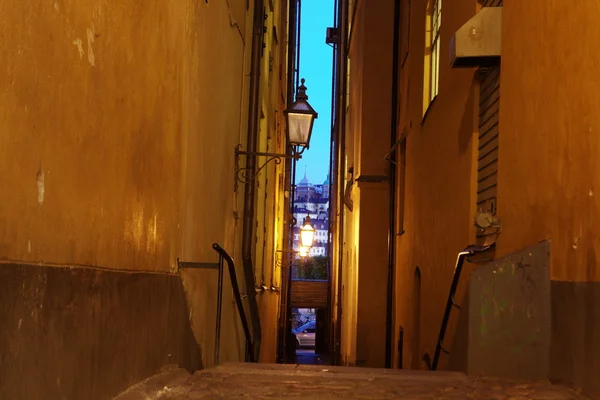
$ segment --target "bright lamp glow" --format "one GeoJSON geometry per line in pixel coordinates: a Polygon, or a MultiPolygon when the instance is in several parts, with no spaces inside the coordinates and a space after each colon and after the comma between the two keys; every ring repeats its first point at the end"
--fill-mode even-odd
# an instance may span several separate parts
{"type": "Polygon", "coordinates": [[[311,223],[310,216],[307,216],[305,220],[304,224],[300,230],[301,246],[308,248],[312,247],[314,238],[315,230],[311,223]]]}
{"type": "Polygon", "coordinates": [[[308,248],[306,247],[301,246],[299,249],[299,253],[300,257],[306,257],[308,254],[308,248]]]}
{"type": "Polygon", "coordinates": [[[318,117],[318,113],[312,108],[308,102],[308,97],[306,94],[306,87],[304,84],[305,80],[301,79],[301,85],[297,88],[296,100],[285,112],[287,123],[287,134],[288,144],[292,146],[296,146],[308,148],[309,146],[314,120],[318,117]]]}

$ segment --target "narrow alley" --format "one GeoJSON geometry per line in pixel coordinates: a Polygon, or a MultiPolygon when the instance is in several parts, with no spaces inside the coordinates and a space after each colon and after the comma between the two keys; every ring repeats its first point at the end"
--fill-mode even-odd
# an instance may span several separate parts
{"type": "Polygon", "coordinates": [[[600,0],[0,0],[0,400],[349,399],[600,400],[600,50],[600,0]]]}

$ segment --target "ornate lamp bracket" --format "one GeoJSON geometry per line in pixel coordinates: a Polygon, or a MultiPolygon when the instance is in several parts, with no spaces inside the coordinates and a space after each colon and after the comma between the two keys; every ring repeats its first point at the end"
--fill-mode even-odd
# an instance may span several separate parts
{"type": "Polygon", "coordinates": [[[292,154],[285,154],[265,152],[249,152],[241,150],[241,144],[235,148],[236,170],[236,179],[242,183],[247,183],[253,181],[266,166],[271,162],[275,162],[275,164],[281,164],[283,159],[292,159],[297,160],[301,159],[302,151],[293,150],[292,154]],[[239,157],[243,155],[244,156],[266,157],[267,159],[265,162],[253,171],[249,171],[248,168],[243,168],[239,167],[239,157]]]}

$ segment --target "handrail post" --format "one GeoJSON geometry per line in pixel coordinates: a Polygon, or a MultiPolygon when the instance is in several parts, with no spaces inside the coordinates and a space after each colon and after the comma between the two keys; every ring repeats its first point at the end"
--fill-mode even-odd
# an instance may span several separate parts
{"type": "MultiPolygon", "coordinates": [[[[226,261],[228,265],[229,274],[239,315],[241,320],[242,326],[246,340],[248,356],[248,362],[255,362],[255,358],[248,321],[242,304],[241,295],[238,284],[236,274],[234,262],[230,255],[217,243],[214,243],[212,247],[226,261]]],[[[254,288],[250,288],[247,290],[254,290],[254,288]]]]}
{"type": "Polygon", "coordinates": [[[453,307],[460,309],[460,307],[455,300],[455,295],[460,279],[465,258],[476,253],[488,250],[492,246],[468,246],[465,250],[458,253],[452,281],[439,333],[435,351],[431,366],[431,370],[436,370],[438,365],[440,356],[442,351],[449,354],[447,350],[443,348],[443,340],[444,340],[450,315],[453,307]]]}
{"type": "Polygon", "coordinates": [[[219,365],[220,357],[220,338],[222,311],[223,273],[223,256],[219,255],[218,283],[217,305],[216,324],[215,338],[214,361],[215,366],[219,365]]]}

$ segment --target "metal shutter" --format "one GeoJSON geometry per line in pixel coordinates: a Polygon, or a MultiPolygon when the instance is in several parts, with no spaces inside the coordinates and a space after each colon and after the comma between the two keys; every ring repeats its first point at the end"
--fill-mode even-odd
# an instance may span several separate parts
{"type": "Polygon", "coordinates": [[[290,298],[291,307],[298,308],[328,308],[328,281],[306,280],[292,280],[291,289],[291,300],[290,298]]]}
{"type": "Polygon", "coordinates": [[[480,0],[480,3],[485,7],[493,7],[502,6],[503,4],[503,0],[480,0]]]}
{"type": "MultiPolygon", "coordinates": [[[[500,66],[494,66],[482,72],[482,78],[480,88],[479,111],[479,136],[478,159],[477,209],[488,211],[495,215],[496,211],[497,189],[498,143],[499,134],[500,76],[500,66]]],[[[483,6],[502,6],[503,0],[485,0],[481,2],[483,6]]],[[[478,231],[477,235],[483,243],[488,235],[495,234],[496,229],[486,231],[478,231]]]]}

